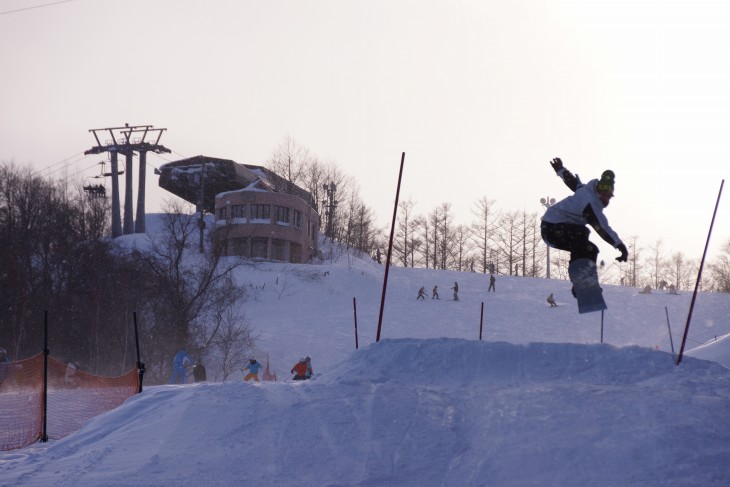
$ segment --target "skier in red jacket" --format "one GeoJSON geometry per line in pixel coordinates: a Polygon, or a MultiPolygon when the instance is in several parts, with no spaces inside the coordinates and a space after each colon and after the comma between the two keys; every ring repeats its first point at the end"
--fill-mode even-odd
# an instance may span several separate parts
{"type": "Polygon", "coordinates": [[[300,358],[298,363],[292,368],[290,372],[295,374],[292,380],[307,380],[307,375],[306,377],[308,366],[305,358],[300,358]]]}

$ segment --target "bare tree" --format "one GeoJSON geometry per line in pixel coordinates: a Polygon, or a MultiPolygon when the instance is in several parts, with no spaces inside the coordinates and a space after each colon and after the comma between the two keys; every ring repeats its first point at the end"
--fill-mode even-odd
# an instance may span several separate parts
{"type": "Polygon", "coordinates": [[[420,225],[420,232],[423,250],[422,254],[425,268],[430,268],[435,259],[435,255],[431,254],[431,249],[432,241],[434,238],[435,231],[432,226],[430,217],[420,217],[416,219],[420,225]]]}
{"type": "MultiPolygon", "coordinates": [[[[637,287],[637,275],[641,268],[639,261],[642,249],[637,244],[638,240],[638,236],[631,236],[629,240],[631,242],[629,246],[630,252],[628,263],[629,263],[629,270],[628,274],[629,280],[628,285],[632,287],[637,287]]],[[[623,280],[621,284],[627,284],[623,280]]]]}
{"type": "Polygon", "coordinates": [[[537,257],[538,253],[538,249],[541,242],[541,237],[539,237],[539,220],[536,213],[528,214],[523,211],[520,223],[522,230],[522,276],[529,275],[533,277],[537,276],[538,271],[541,267],[542,259],[538,261],[537,257]]]}
{"type": "Polygon", "coordinates": [[[508,264],[511,275],[513,267],[521,261],[521,250],[523,235],[520,212],[507,212],[501,214],[496,235],[496,245],[500,252],[505,258],[508,264]]]}
{"type": "Polygon", "coordinates": [[[650,277],[653,281],[654,289],[660,289],[660,282],[663,280],[661,276],[663,267],[664,269],[665,260],[662,254],[662,241],[660,239],[656,241],[654,246],[649,246],[652,252],[651,256],[648,260],[648,272],[650,277]]]}
{"type": "MultiPolygon", "coordinates": [[[[164,325],[165,348],[170,357],[180,348],[187,347],[198,350],[205,347],[207,343],[196,343],[195,331],[208,324],[216,316],[223,316],[225,309],[234,306],[243,293],[231,279],[231,272],[245,262],[241,257],[224,257],[224,239],[210,238],[205,254],[194,259],[189,258],[189,248],[194,246],[194,236],[197,230],[195,216],[180,203],[169,203],[163,219],[165,231],[159,240],[152,240],[151,252],[138,255],[155,278],[155,299],[157,306],[155,313],[157,326],[164,325]]],[[[207,340],[208,344],[215,339],[215,329],[207,340]]]]}
{"type": "Polygon", "coordinates": [[[472,212],[477,219],[471,224],[471,238],[475,243],[478,256],[479,268],[482,273],[487,273],[489,269],[489,265],[491,261],[490,254],[495,226],[499,216],[497,212],[493,210],[495,201],[482,197],[477,202],[472,210],[472,212]]]}
{"type": "Polygon", "coordinates": [[[720,255],[708,266],[709,270],[713,289],[720,292],[729,293],[730,291],[730,239],[723,244],[720,255]]]}
{"type": "Polygon", "coordinates": [[[473,264],[474,266],[473,243],[470,228],[464,225],[457,225],[454,230],[453,235],[453,240],[454,270],[460,271],[474,271],[473,264]]]}
{"type": "MultiPolygon", "coordinates": [[[[305,181],[312,159],[308,149],[300,144],[290,136],[288,134],[278,146],[271,157],[268,162],[268,167],[278,175],[284,178],[292,185],[306,185],[305,181]]],[[[289,187],[290,193],[292,188],[289,187]]]]}
{"type": "Polygon", "coordinates": [[[685,255],[681,252],[676,252],[670,257],[669,262],[671,278],[677,290],[684,289],[689,289],[692,285],[692,281],[696,274],[696,264],[692,261],[686,259],[685,255]]]}
{"type": "Polygon", "coordinates": [[[214,373],[214,379],[227,380],[233,372],[240,369],[246,361],[247,353],[254,345],[254,337],[250,325],[231,308],[227,307],[220,313],[214,315],[214,327],[217,331],[213,333],[203,328],[199,330],[203,335],[198,340],[206,343],[207,356],[211,359],[215,360],[216,366],[213,367],[214,373]]]}
{"type": "Polygon", "coordinates": [[[413,250],[412,246],[414,239],[412,234],[413,226],[413,218],[412,211],[415,203],[411,199],[399,202],[399,208],[398,217],[396,225],[396,234],[394,238],[393,250],[404,267],[409,267],[409,258],[412,266],[413,258],[413,250]]]}

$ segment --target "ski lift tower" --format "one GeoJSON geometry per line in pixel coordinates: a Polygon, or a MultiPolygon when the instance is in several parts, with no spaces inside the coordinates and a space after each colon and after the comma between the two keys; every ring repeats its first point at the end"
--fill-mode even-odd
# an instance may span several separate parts
{"type": "Polygon", "coordinates": [[[146,154],[150,151],[157,153],[170,153],[170,150],[158,143],[165,128],[155,128],[151,125],[130,126],[127,122],[123,127],[112,127],[88,130],[94,135],[97,145],[86,151],[85,154],[97,154],[109,151],[111,164],[112,190],[112,237],[115,238],[123,234],[145,233],[145,180],[146,154]],[[136,226],[133,217],[133,194],[132,190],[133,176],[133,158],[134,152],[138,152],[140,157],[139,166],[138,194],[136,226]],[[125,172],[125,201],[124,224],[122,229],[118,176],[125,172]],[[118,166],[118,154],[124,155],[126,159],[126,170],[120,173],[118,166]],[[99,136],[106,132],[110,138],[102,144],[99,136]],[[149,135],[153,141],[146,140],[149,135]]]}

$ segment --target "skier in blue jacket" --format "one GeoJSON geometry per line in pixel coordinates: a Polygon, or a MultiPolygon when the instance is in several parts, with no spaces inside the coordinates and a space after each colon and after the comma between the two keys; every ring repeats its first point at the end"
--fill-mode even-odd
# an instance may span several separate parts
{"type": "Polygon", "coordinates": [[[186,370],[185,366],[189,363],[192,364],[195,362],[183,349],[176,354],[173,359],[173,370],[172,375],[170,380],[170,384],[174,384],[177,383],[177,378],[180,377],[182,384],[186,383],[186,370]]]}
{"type": "Polygon", "coordinates": [[[247,381],[251,379],[258,382],[259,381],[258,377],[258,373],[259,369],[263,367],[261,363],[258,362],[255,358],[251,358],[248,364],[241,369],[244,370],[249,370],[249,373],[244,377],[244,381],[247,381]]]}

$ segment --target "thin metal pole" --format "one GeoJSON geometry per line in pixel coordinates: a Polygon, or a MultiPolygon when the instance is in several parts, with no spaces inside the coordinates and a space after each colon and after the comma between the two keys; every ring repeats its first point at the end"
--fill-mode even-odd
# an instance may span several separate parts
{"type": "Polygon", "coordinates": [[[389,270],[391,259],[395,225],[396,221],[400,189],[404,164],[405,152],[403,152],[401,158],[399,174],[395,201],[388,249],[385,270],[382,292],[378,323],[376,338],[376,342],[380,341],[383,313],[386,294],[389,270]]]}
{"type": "Polygon", "coordinates": [[[665,311],[667,322],[668,329],[669,333],[670,344],[672,352],[674,354],[674,350],[673,341],[671,329],[667,307],[665,305],[665,311]]]}
{"type": "Polygon", "coordinates": [[[49,354],[48,345],[48,313],[46,309],[44,312],[44,346],[43,350],[44,358],[44,373],[43,378],[42,401],[42,417],[43,415],[42,427],[41,442],[48,442],[47,427],[47,415],[48,369],[48,358],[49,354]]]}
{"type": "Polygon", "coordinates": [[[604,310],[601,310],[601,328],[600,339],[600,343],[603,343],[604,331],[604,310]]]}
{"type": "Polygon", "coordinates": [[[140,351],[138,335],[137,317],[136,310],[133,314],[134,325],[135,339],[137,360],[138,376],[138,380],[139,384],[138,393],[141,393],[143,389],[143,379],[145,371],[145,366],[140,360],[140,351]]]}
{"type": "Polygon", "coordinates": [[[357,318],[356,299],[357,298],[353,297],[353,306],[354,318],[355,338],[355,343],[356,351],[358,348],[358,331],[357,318]]]}
{"type": "Polygon", "coordinates": [[[480,319],[479,338],[480,342],[482,339],[483,322],[484,306],[484,302],[481,303],[480,319]]]}
{"type": "Polygon", "coordinates": [[[724,183],[724,178],[721,183],[707,238],[703,254],[699,268],[696,283],[691,302],[682,341],[679,353],[677,357],[676,365],[680,364],[683,357],[683,353],[685,347],[694,306],[700,283],[705,260],[715,219],[721,196],[724,183]]]}

